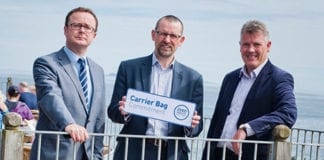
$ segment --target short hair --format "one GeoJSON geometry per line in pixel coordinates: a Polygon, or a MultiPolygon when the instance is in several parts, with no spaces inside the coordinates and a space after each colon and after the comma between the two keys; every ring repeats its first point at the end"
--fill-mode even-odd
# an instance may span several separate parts
{"type": "Polygon", "coordinates": [[[19,87],[15,85],[11,85],[11,87],[10,85],[7,91],[8,95],[11,97],[18,97],[16,96],[20,95],[19,87]]]}
{"type": "Polygon", "coordinates": [[[161,17],[157,22],[155,26],[155,30],[159,30],[158,29],[160,21],[165,19],[166,20],[170,21],[171,22],[179,22],[181,25],[181,36],[183,33],[184,27],[182,21],[177,17],[173,15],[168,15],[161,17]]]}
{"type": "Polygon", "coordinates": [[[98,26],[98,20],[95,14],[91,9],[83,7],[77,7],[79,8],[75,8],[70,11],[67,15],[65,19],[65,26],[68,27],[68,24],[70,16],[74,13],[79,12],[85,12],[90,14],[94,17],[96,24],[95,28],[95,32],[97,32],[98,26]]]}
{"type": "Polygon", "coordinates": [[[256,20],[250,20],[252,21],[248,21],[242,26],[241,33],[241,39],[244,33],[250,33],[250,34],[259,32],[263,33],[264,37],[265,35],[265,40],[266,42],[269,41],[270,37],[269,36],[269,31],[268,31],[266,26],[263,22],[256,20]]]}
{"type": "Polygon", "coordinates": [[[24,81],[22,82],[21,83],[20,81],[19,86],[24,88],[28,88],[28,83],[24,81]]]}

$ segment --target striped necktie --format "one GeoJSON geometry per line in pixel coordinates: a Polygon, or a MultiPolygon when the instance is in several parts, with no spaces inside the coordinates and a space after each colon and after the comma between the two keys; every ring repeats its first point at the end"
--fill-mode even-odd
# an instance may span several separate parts
{"type": "Polygon", "coordinates": [[[78,62],[80,65],[80,69],[79,78],[83,92],[84,96],[85,96],[86,104],[87,108],[89,108],[89,103],[88,86],[88,80],[87,76],[86,63],[84,58],[79,58],[78,62]]]}

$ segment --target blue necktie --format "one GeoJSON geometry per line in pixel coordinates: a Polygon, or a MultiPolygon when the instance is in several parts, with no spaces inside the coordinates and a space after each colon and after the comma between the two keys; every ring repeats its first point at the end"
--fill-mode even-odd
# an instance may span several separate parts
{"type": "Polygon", "coordinates": [[[79,78],[83,92],[84,96],[85,96],[86,104],[86,105],[89,110],[89,104],[88,87],[88,82],[87,73],[85,59],[83,58],[79,58],[78,62],[80,65],[80,69],[79,78]]]}

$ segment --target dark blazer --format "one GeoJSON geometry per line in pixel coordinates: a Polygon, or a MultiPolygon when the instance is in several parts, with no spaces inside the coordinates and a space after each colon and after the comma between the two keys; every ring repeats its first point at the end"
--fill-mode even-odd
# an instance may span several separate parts
{"type": "MultiPolygon", "coordinates": [[[[104,133],[105,121],[105,87],[104,72],[102,68],[89,58],[87,58],[89,66],[93,89],[91,108],[89,112],[85,104],[85,99],[79,79],[69,59],[63,49],[62,49],[57,52],[38,58],[34,63],[33,72],[36,86],[39,111],[39,119],[36,128],[37,130],[48,131],[64,131],[64,129],[68,124],[75,123],[85,127],[89,133],[104,133]]],[[[50,135],[42,134],[41,149],[40,159],[48,160],[55,158],[56,150],[56,135],[50,135]]],[[[70,160],[73,156],[73,140],[67,136],[60,136],[60,143],[59,160],[70,160]]],[[[76,146],[77,156],[77,160],[80,160],[85,150],[89,158],[91,155],[91,143],[92,136],[90,136],[88,140],[81,145],[78,142],[76,146]]],[[[94,159],[103,159],[102,155],[103,145],[103,137],[101,136],[95,138],[94,151],[94,159]]],[[[38,138],[36,137],[32,146],[31,159],[36,159],[37,155],[38,138]]]]}
{"type": "MultiPolygon", "coordinates": [[[[145,135],[147,127],[148,120],[147,118],[134,115],[131,115],[130,120],[126,122],[118,109],[119,105],[118,102],[121,100],[122,96],[125,96],[128,88],[131,88],[143,91],[150,92],[151,81],[152,55],[144,57],[121,62],[119,67],[111,102],[108,109],[108,117],[114,122],[120,123],[124,124],[120,134],[145,135]]],[[[202,77],[199,73],[176,61],[174,64],[174,68],[172,84],[171,97],[173,98],[196,103],[196,109],[199,115],[203,117],[203,81],[202,77]]],[[[193,129],[191,135],[185,135],[185,127],[169,123],[168,128],[168,136],[182,137],[187,136],[193,137],[198,136],[202,129],[203,125],[203,121],[201,120],[199,125],[193,129]]],[[[130,139],[129,141],[128,156],[129,154],[128,160],[140,160],[142,145],[142,140],[136,139],[130,139]]],[[[118,144],[115,151],[114,159],[118,160],[124,158],[125,146],[125,138],[117,138],[118,144]]],[[[179,141],[178,152],[178,159],[187,159],[187,154],[189,149],[185,141],[179,141]]],[[[168,159],[174,159],[175,141],[169,140],[168,143],[168,159]]]]}
{"type": "MultiPolygon", "coordinates": [[[[273,140],[273,137],[271,133],[273,128],[277,125],[282,124],[292,127],[296,121],[297,115],[297,111],[294,93],[293,94],[294,83],[292,75],[280,69],[272,64],[269,60],[263,68],[257,77],[248,94],[244,104],[237,124],[237,129],[241,124],[248,123],[255,132],[255,135],[246,138],[249,140],[273,140]]],[[[225,122],[227,115],[228,115],[234,93],[240,80],[240,69],[238,69],[226,75],[223,81],[209,129],[207,137],[210,138],[220,138],[225,122]]],[[[254,144],[243,144],[243,159],[253,159],[254,144]]],[[[258,160],[268,154],[268,147],[264,145],[258,145],[258,160]]],[[[214,151],[217,143],[211,143],[210,155],[210,159],[215,159],[214,151]]],[[[207,144],[204,151],[204,159],[206,159],[206,154],[207,144]]]]}

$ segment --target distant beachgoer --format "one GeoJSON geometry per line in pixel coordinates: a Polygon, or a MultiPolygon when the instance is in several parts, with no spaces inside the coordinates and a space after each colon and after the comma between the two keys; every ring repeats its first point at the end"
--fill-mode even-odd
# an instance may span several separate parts
{"type": "Polygon", "coordinates": [[[29,91],[34,94],[36,95],[36,89],[35,85],[29,85],[29,91]]]}
{"type": "Polygon", "coordinates": [[[5,102],[5,103],[7,106],[9,111],[11,112],[15,112],[21,115],[23,121],[26,120],[32,120],[33,118],[32,112],[31,111],[28,106],[28,105],[23,102],[19,101],[20,96],[19,87],[14,85],[13,85],[9,87],[7,91],[7,99],[5,102]]]}
{"type": "Polygon", "coordinates": [[[3,125],[2,120],[5,115],[8,111],[8,109],[5,103],[4,104],[5,99],[5,95],[0,91],[0,129],[4,128],[3,127],[3,125]]]}
{"type": "Polygon", "coordinates": [[[29,87],[27,82],[22,82],[20,83],[19,84],[20,97],[19,99],[20,101],[26,103],[30,109],[35,110],[37,110],[38,109],[37,104],[37,98],[35,94],[31,92],[30,93],[29,87]]]}
{"type": "MultiPolygon", "coordinates": [[[[289,73],[279,68],[271,63],[268,56],[270,50],[271,42],[269,38],[269,33],[265,24],[259,21],[248,21],[243,26],[241,30],[240,47],[241,56],[245,65],[227,74],[223,81],[209,129],[207,138],[214,138],[240,140],[254,140],[269,141],[274,139],[272,131],[275,126],[282,124],[291,127],[295,124],[297,116],[297,110],[294,92],[294,83],[293,76],[289,73]]],[[[221,160],[223,155],[223,148],[226,144],[226,154],[224,155],[226,160],[238,160],[240,155],[242,160],[249,160],[254,159],[255,143],[243,143],[241,147],[239,142],[211,142],[210,146],[206,143],[203,156],[203,159],[221,160]],[[239,154],[240,148],[242,152],[239,154]]],[[[269,145],[259,144],[257,147],[257,160],[263,160],[268,159],[269,145]]]]}

